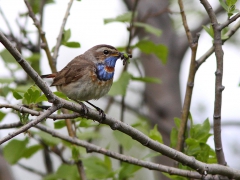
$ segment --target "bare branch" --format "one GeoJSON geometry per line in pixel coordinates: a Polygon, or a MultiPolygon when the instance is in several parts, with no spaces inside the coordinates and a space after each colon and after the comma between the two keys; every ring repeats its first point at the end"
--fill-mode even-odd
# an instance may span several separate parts
{"type": "Polygon", "coordinates": [[[221,31],[221,27],[218,22],[214,12],[211,6],[207,0],[200,0],[208,14],[210,21],[211,21],[214,32],[214,49],[216,58],[217,68],[216,72],[215,73],[216,77],[215,88],[214,114],[213,116],[214,120],[214,136],[215,150],[217,158],[219,164],[225,165],[227,164],[225,160],[222,144],[221,135],[221,116],[222,96],[222,91],[224,90],[224,86],[222,85],[223,69],[223,53],[222,46],[221,31]]]}
{"type": "Polygon", "coordinates": [[[37,170],[38,169],[32,169],[34,168],[25,165],[21,163],[17,163],[17,165],[26,170],[33,173],[38,175],[42,177],[46,176],[46,174],[37,170]]]}
{"type": "MultiPolygon", "coordinates": [[[[44,112],[40,111],[37,111],[27,108],[23,106],[18,105],[4,104],[0,104],[0,109],[3,108],[10,108],[20,112],[21,113],[26,113],[30,114],[34,116],[38,116],[44,112]]],[[[74,113],[70,114],[52,114],[47,117],[50,118],[54,120],[69,119],[73,119],[78,117],[81,116],[79,113],[74,113]]]]}
{"type": "Polygon", "coordinates": [[[45,32],[43,31],[40,23],[37,19],[34,13],[33,12],[33,11],[29,2],[27,1],[29,0],[24,0],[25,3],[27,7],[29,12],[29,16],[31,17],[34,22],[34,24],[37,28],[39,32],[39,34],[42,40],[42,44],[41,47],[45,50],[48,60],[49,64],[51,68],[52,72],[57,72],[56,67],[53,63],[53,62],[50,50],[49,49],[47,40],[45,36],[45,32]]]}
{"type": "MultiPolygon", "coordinates": [[[[210,56],[214,51],[214,46],[212,46],[208,51],[197,60],[197,68],[199,68],[202,64],[203,63],[205,62],[208,57],[210,57],[210,56]]],[[[224,35],[227,36],[227,39],[225,39],[221,42],[224,44],[224,42],[225,42],[232,37],[235,33],[240,27],[240,21],[238,21],[236,25],[232,28],[228,30],[228,32],[224,35]]]]}
{"type": "Polygon", "coordinates": [[[63,33],[64,32],[64,28],[66,24],[68,16],[69,16],[71,7],[73,3],[73,0],[70,0],[68,4],[67,11],[66,9],[65,15],[63,19],[59,34],[57,38],[57,40],[54,51],[53,56],[53,62],[56,67],[56,63],[57,64],[56,60],[58,56],[59,49],[61,45],[63,33]]]}
{"type": "Polygon", "coordinates": [[[193,40],[192,35],[190,31],[188,26],[186,17],[184,9],[184,6],[182,0],[178,0],[178,2],[179,6],[182,19],[184,28],[187,36],[190,47],[191,47],[191,45],[193,40]]]}
{"type": "Polygon", "coordinates": [[[1,144],[7,141],[21,133],[26,131],[30,128],[34,126],[45,119],[46,118],[51,114],[60,108],[62,107],[58,106],[57,106],[53,104],[53,106],[37,117],[35,120],[31,121],[17,130],[12,133],[10,133],[6,136],[1,139],[0,140],[0,144],[1,144]]]}
{"type": "Polygon", "coordinates": [[[141,160],[137,159],[136,158],[124,155],[114,152],[108,150],[95,145],[81,140],[76,138],[69,137],[57,132],[40,124],[39,124],[35,127],[45,132],[50,134],[55,137],[65,140],[73,144],[79,145],[80,146],[85,147],[88,153],[96,152],[113,158],[116,159],[126,162],[140,166],[153,170],[155,170],[172,174],[195,178],[200,178],[203,176],[202,175],[196,172],[192,171],[182,170],[175,168],[170,167],[159,164],[154,163],[141,160]]]}
{"type": "Polygon", "coordinates": [[[181,122],[180,127],[178,133],[178,138],[177,145],[176,149],[179,151],[183,151],[185,137],[184,136],[186,130],[189,112],[192,98],[192,95],[194,84],[195,75],[197,70],[196,67],[196,57],[198,45],[198,40],[200,35],[198,33],[196,40],[193,40],[193,38],[188,26],[186,16],[184,10],[184,6],[182,0],[178,0],[179,5],[182,18],[183,24],[188,40],[189,45],[191,49],[191,54],[192,52],[191,59],[189,73],[188,77],[188,81],[186,87],[186,91],[183,104],[181,116],[181,122]]]}

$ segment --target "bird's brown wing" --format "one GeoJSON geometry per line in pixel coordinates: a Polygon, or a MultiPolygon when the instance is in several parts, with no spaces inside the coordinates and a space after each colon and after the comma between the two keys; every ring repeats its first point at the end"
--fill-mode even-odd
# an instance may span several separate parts
{"type": "Polygon", "coordinates": [[[60,71],[56,74],[56,77],[55,77],[51,86],[56,86],[70,84],[68,83],[74,82],[80,79],[82,76],[90,71],[96,71],[96,67],[94,63],[91,61],[84,59],[82,55],[75,57],[71,62],[70,62],[60,71]]]}

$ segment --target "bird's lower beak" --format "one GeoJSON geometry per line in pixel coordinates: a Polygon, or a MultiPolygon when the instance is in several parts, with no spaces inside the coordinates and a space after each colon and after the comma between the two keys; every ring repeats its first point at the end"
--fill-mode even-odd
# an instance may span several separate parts
{"type": "Polygon", "coordinates": [[[124,53],[119,52],[119,56],[122,60],[124,57],[124,53]]]}

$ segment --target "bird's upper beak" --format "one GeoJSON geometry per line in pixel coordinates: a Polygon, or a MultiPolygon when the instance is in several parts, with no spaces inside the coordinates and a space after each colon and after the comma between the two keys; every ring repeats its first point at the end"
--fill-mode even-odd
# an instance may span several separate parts
{"type": "Polygon", "coordinates": [[[122,60],[124,56],[124,53],[119,52],[118,55],[122,60]]]}

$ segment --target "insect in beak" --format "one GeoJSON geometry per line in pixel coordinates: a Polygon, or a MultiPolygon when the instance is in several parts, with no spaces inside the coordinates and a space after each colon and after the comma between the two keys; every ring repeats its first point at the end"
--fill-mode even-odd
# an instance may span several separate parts
{"type": "Polygon", "coordinates": [[[120,57],[122,61],[123,59],[123,65],[126,65],[127,60],[130,58],[132,58],[132,55],[131,54],[121,53],[120,52],[120,57]]]}

